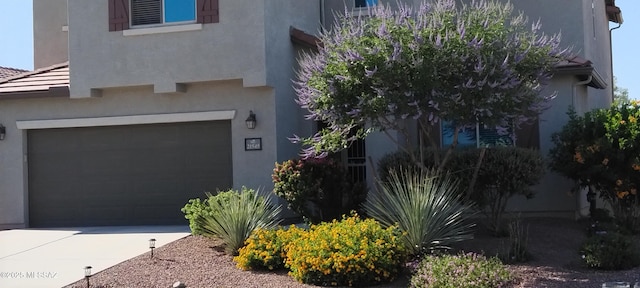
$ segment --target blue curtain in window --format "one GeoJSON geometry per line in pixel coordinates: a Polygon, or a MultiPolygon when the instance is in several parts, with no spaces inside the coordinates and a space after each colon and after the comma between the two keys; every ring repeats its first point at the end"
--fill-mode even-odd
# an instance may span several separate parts
{"type": "Polygon", "coordinates": [[[177,22],[194,21],[196,17],[195,0],[165,0],[165,23],[177,22]]]}

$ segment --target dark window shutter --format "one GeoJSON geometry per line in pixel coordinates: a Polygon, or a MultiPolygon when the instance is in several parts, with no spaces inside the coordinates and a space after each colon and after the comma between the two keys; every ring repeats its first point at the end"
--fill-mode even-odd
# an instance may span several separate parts
{"type": "Polygon", "coordinates": [[[109,31],[119,31],[129,29],[129,0],[108,0],[109,7],[109,31]]]}
{"type": "Polygon", "coordinates": [[[537,118],[533,123],[527,124],[521,124],[520,129],[516,130],[516,147],[535,149],[540,149],[539,121],[537,118]]]}
{"type": "Polygon", "coordinates": [[[208,23],[219,23],[219,15],[218,0],[197,0],[197,22],[205,24],[208,23]]]}

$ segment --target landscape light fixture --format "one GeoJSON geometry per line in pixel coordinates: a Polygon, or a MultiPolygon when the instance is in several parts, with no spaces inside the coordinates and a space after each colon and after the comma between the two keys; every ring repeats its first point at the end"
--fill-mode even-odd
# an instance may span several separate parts
{"type": "Polygon", "coordinates": [[[90,266],[85,266],[84,269],[84,273],[87,284],[87,288],[91,287],[90,286],[90,282],[89,278],[93,275],[91,275],[91,271],[92,267],[90,266]]]}
{"type": "Polygon", "coordinates": [[[246,120],[246,124],[248,129],[255,129],[257,123],[256,114],[252,111],[250,111],[250,115],[249,116],[246,120]]]}
{"type": "Polygon", "coordinates": [[[4,140],[6,135],[6,130],[5,125],[4,127],[1,123],[0,125],[0,140],[4,140]]]}
{"type": "Polygon", "coordinates": [[[151,256],[149,257],[153,258],[153,254],[154,252],[156,239],[153,238],[149,240],[149,247],[151,251],[151,256]]]}

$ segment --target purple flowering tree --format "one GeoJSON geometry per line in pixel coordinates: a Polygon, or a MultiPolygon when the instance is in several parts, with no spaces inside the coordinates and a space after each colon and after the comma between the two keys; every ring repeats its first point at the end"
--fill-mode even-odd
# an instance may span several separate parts
{"type": "MultiPolygon", "coordinates": [[[[344,149],[351,140],[365,136],[373,131],[384,131],[393,141],[397,141],[389,132],[395,130],[410,136],[408,121],[416,121],[422,134],[429,136],[442,120],[448,121],[456,126],[450,152],[455,148],[459,130],[481,123],[504,134],[535,118],[547,107],[556,94],[547,95],[539,93],[549,82],[554,64],[568,53],[559,47],[560,35],[547,36],[540,31],[540,22],[529,24],[524,14],[514,14],[512,5],[492,1],[478,0],[469,5],[457,8],[454,0],[441,0],[422,4],[417,10],[400,3],[396,10],[381,4],[372,9],[369,17],[358,17],[345,12],[332,27],[320,36],[323,45],[317,53],[303,54],[300,59],[300,67],[295,85],[298,104],[308,111],[307,120],[324,121],[328,126],[311,137],[294,136],[291,141],[303,144],[302,157],[324,157],[328,153],[344,149]]],[[[416,153],[409,153],[418,165],[422,163],[416,153]]],[[[443,167],[449,153],[444,158],[435,160],[443,167]]],[[[398,143],[409,152],[410,143],[398,143]]],[[[437,146],[433,138],[428,136],[433,146],[437,146]]]]}

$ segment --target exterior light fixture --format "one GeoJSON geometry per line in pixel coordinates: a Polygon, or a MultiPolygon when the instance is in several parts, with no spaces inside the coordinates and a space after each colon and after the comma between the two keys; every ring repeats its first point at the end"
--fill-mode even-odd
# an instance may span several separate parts
{"type": "Polygon", "coordinates": [[[91,287],[90,286],[90,282],[89,278],[93,275],[91,275],[91,271],[92,267],[90,266],[85,266],[84,269],[84,273],[87,284],[87,288],[91,287]]]}
{"type": "Polygon", "coordinates": [[[4,127],[1,123],[0,125],[0,140],[4,140],[6,135],[6,130],[5,125],[4,127]]]}
{"type": "Polygon", "coordinates": [[[252,111],[250,111],[250,115],[249,116],[246,120],[246,124],[248,129],[255,129],[257,122],[255,113],[252,111]]]}
{"type": "Polygon", "coordinates": [[[156,239],[153,238],[149,240],[149,247],[151,251],[151,256],[149,257],[153,258],[153,257],[155,246],[156,239]]]}

